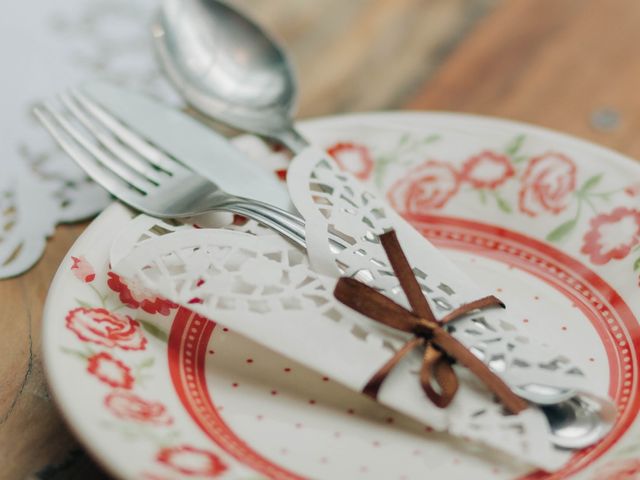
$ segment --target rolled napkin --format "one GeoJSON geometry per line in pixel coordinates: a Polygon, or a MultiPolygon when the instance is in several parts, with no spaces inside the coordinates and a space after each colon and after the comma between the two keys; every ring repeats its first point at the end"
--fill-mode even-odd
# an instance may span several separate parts
{"type": "Polygon", "coordinates": [[[310,149],[292,162],[287,178],[292,200],[306,221],[307,252],[303,252],[280,237],[249,222],[246,226],[221,229],[198,229],[172,226],[144,215],[133,220],[112,246],[111,265],[116,274],[213,320],[354,389],[376,397],[378,401],[440,431],[469,438],[512,455],[519,460],[548,471],[557,470],[568,461],[572,453],[555,448],[550,441],[547,419],[537,406],[526,406],[507,392],[504,385],[540,384],[591,393],[588,373],[563,353],[553,351],[517,327],[523,317],[515,305],[503,308],[413,228],[330,159],[310,149]],[[347,278],[362,282],[422,322],[423,336],[416,336],[416,328],[403,328],[371,319],[371,312],[348,297],[364,292],[347,278]],[[398,277],[398,262],[390,262],[380,237],[391,229],[397,233],[398,245],[407,257],[415,293],[407,295],[407,283],[398,277]],[[429,314],[424,305],[417,307],[416,290],[423,295],[429,314]],[[446,331],[437,321],[448,318],[446,331]],[[425,369],[434,376],[424,380],[425,369]],[[458,358],[460,364],[452,365],[451,358],[458,358]],[[420,343],[424,349],[410,348],[420,343]],[[474,359],[483,361],[480,369],[474,359]],[[496,392],[503,403],[494,399],[496,392]]]}

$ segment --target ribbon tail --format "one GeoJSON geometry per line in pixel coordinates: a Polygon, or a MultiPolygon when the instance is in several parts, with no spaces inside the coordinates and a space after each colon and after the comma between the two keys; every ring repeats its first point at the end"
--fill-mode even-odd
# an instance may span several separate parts
{"type": "Polygon", "coordinates": [[[420,373],[420,380],[423,390],[427,396],[437,407],[442,408],[447,407],[454,397],[457,391],[459,385],[457,376],[450,362],[443,353],[429,344],[425,350],[422,367],[420,373]],[[440,392],[436,391],[432,384],[433,379],[437,383],[440,392]]]}
{"type": "Polygon", "coordinates": [[[407,332],[411,332],[416,322],[416,318],[413,314],[384,295],[376,290],[352,278],[343,277],[339,279],[334,290],[334,294],[335,298],[348,307],[376,321],[388,326],[407,332]]]}
{"type": "Polygon", "coordinates": [[[423,343],[422,338],[413,338],[404,344],[402,348],[395,353],[392,358],[387,361],[371,378],[362,391],[367,395],[376,400],[380,388],[390,372],[400,361],[404,356],[417,346],[423,343]]]}
{"type": "Polygon", "coordinates": [[[439,327],[434,329],[432,341],[436,344],[451,357],[458,361],[471,371],[495,394],[509,412],[516,414],[522,411],[528,407],[528,403],[517,395],[495,374],[478,358],[457,340],[450,335],[443,329],[439,327]]]}
{"type": "Polygon", "coordinates": [[[380,240],[389,260],[391,266],[415,314],[432,322],[436,322],[436,319],[427,300],[424,295],[418,282],[411,266],[400,245],[395,231],[392,230],[380,235],[380,240]]]}
{"type": "Polygon", "coordinates": [[[503,302],[492,294],[491,296],[487,296],[471,302],[464,304],[452,311],[440,320],[440,324],[445,324],[463,315],[475,310],[486,309],[484,308],[495,307],[506,308],[503,302]]]}

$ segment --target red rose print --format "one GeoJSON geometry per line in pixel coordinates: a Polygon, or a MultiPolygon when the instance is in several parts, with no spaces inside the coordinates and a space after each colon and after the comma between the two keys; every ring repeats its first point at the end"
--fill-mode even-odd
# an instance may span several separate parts
{"type": "Polygon", "coordinates": [[[121,361],[112,357],[108,352],[102,352],[91,356],[88,360],[87,371],[103,382],[114,388],[131,389],[134,383],[134,378],[131,374],[131,369],[121,361]]]}
{"type": "Polygon", "coordinates": [[[276,174],[281,181],[285,181],[286,183],[287,177],[288,169],[284,168],[286,169],[279,169],[275,171],[276,174]]]}
{"type": "Polygon", "coordinates": [[[599,265],[605,264],[611,260],[625,258],[630,252],[632,248],[640,242],[640,210],[631,209],[626,207],[618,207],[608,214],[601,214],[591,220],[590,229],[584,236],[581,252],[589,256],[592,263],[599,265]]]}
{"type": "Polygon", "coordinates": [[[156,458],[157,461],[184,475],[199,475],[215,477],[225,472],[228,467],[221,461],[217,455],[205,450],[195,448],[187,445],[176,447],[164,448],[157,453],[156,458]]]}
{"type": "Polygon", "coordinates": [[[374,161],[367,147],[363,145],[351,143],[337,143],[326,150],[336,161],[342,169],[353,174],[357,179],[366,180],[371,174],[374,167],[374,161]]]}
{"type": "Polygon", "coordinates": [[[387,195],[392,206],[400,213],[406,215],[422,214],[432,209],[442,208],[458,190],[460,185],[460,177],[453,167],[443,161],[429,160],[409,171],[405,177],[399,180],[392,186],[387,195]]]}
{"type": "Polygon", "coordinates": [[[249,220],[248,218],[237,214],[234,214],[232,224],[235,226],[242,226],[246,224],[249,220]]]}
{"type": "Polygon", "coordinates": [[[103,308],[88,308],[80,307],[70,311],[65,318],[66,327],[77,335],[81,340],[105,346],[111,348],[119,348],[123,350],[143,350],[147,342],[141,331],[139,323],[128,316],[112,313],[103,308]]]}
{"type": "Polygon", "coordinates": [[[489,151],[484,151],[479,154],[470,158],[463,164],[461,172],[462,180],[467,181],[472,184],[475,188],[484,189],[495,189],[502,184],[515,175],[515,170],[507,156],[489,151]]]}
{"type": "Polygon", "coordinates": [[[563,154],[551,152],[531,159],[523,175],[519,195],[519,207],[522,212],[533,217],[545,211],[556,215],[566,208],[569,195],[575,190],[576,182],[576,167],[572,160],[563,154]]]}
{"type": "Polygon", "coordinates": [[[640,479],[640,459],[629,459],[621,461],[620,460],[611,462],[598,472],[598,479],[605,480],[636,480],[640,479]]]}
{"type": "Polygon", "coordinates": [[[92,282],[95,278],[95,272],[93,268],[90,263],[86,260],[84,256],[77,257],[73,256],[71,258],[73,263],[71,269],[73,273],[77,278],[86,283],[92,282]]]}
{"type": "Polygon", "coordinates": [[[630,185],[624,189],[624,192],[631,197],[640,196],[640,183],[636,183],[631,185],[630,185]]]}
{"type": "Polygon", "coordinates": [[[158,313],[162,315],[169,315],[171,309],[177,308],[176,304],[155,295],[143,287],[127,280],[123,279],[113,272],[109,272],[107,284],[114,292],[119,293],[119,298],[122,303],[131,308],[137,308],[141,307],[145,312],[152,314],[158,313]]]}
{"type": "Polygon", "coordinates": [[[140,397],[130,392],[117,390],[111,393],[106,396],[104,401],[107,408],[117,417],[124,420],[129,420],[160,425],[170,425],[173,420],[168,414],[164,405],[158,402],[144,400],[140,397]]]}

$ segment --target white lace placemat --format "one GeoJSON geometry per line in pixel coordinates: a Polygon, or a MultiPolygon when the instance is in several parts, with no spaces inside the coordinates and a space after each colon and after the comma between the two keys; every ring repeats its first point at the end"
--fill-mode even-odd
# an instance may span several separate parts
{"type": "Polygon", "coordinates": [[[8,66],[2,73],[0,128],[0,279],[17,275],[29,269],[42,256],[47,240],[58,223],[71,222],[92,216],[106,206],[110,198],[103,189],[88,181],[72,161],[59,151],[30,114],[34,104],[87,80],[98,78],[109,79],[130,87],[143,86],[146,91],[170,101],[176,98],[157,70],[153,58],[149,28],[153,11],[157,4],[156,0],[68,0],[59,3],[41,0],[34,2],[13,2],[0,18],[0,55],[8,66]]]}

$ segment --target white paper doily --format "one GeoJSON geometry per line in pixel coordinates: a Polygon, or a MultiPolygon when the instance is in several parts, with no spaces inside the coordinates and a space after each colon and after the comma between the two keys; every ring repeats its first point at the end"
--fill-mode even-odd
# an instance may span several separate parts
{"type": "Polygon", "coordinates": [[[17,275],[27,270],[39,259],[56,224],[75,221],[92,216],[107,205],[110,197],[103,189],[88,181],[75,164],[57,149],[53,142],[32,117],[31,109],[33,105],[84,81],[97,78],[109,79],[130,87],[140,86],[166,100],[175,98],[155,67],[148,25],[157,2],[150,0],[68,0],[64,2],[15,2],[0,17],[0,55],[10,67],[3,70],[3,88],[1,92],[0,130],[3,136],[0,145],[0,279],[17,275]]]}

